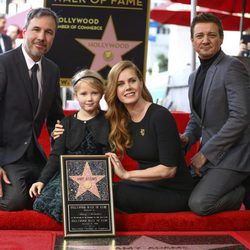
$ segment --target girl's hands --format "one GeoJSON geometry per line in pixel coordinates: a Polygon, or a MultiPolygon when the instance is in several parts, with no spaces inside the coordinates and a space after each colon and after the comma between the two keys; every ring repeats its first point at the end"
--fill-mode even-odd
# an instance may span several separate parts
{"type": "Polygon", "coordinates": [[[36,197],[40,195],[42,190],[44,186],[44,183],[40,182],[35,182],[37,183],[34,183],[31,187],[29,191],[29,194],[31,198],[36,197]]]}

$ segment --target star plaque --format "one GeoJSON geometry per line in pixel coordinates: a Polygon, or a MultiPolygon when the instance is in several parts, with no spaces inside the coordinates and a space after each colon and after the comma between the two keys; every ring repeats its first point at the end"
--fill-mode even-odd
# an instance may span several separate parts
{"type": "Polygon", "coordinates": [[[104,155],[61,155],[61,162],[62,189],[63,199],[63,209],[64,231],[64,237],[103,236],[114,236],[114,211],[113,204],[112,179],[110,161],[108,157],[104,155]]]}

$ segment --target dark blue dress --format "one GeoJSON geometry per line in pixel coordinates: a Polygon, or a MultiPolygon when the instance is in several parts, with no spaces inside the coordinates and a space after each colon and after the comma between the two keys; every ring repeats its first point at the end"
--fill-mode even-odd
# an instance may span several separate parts
{"type": "Polygon", "coordinates": [[[41,181],[46,184],[40,196],[35,199],[33,206],[34,210],[47,214],[53,218],[58,222],[62,222],[62,198],[60,168],[59,158],[61,154],[74,155],[101,155],[109,150],[108,143],[108,138],[109,126],[107,121],[104,116],[104,112],[101,113],[89,121],[81,121],[75,118],[76,114],[68,117],[62,122],[65,130],[64,135],[57,140],[56,141],[48,162],[45,167],[38,181],[41,181]],[[46,183],[49,175],[54,173],[51,169],[55,170],[54,176],[46,183]],[[78,146],[73,140],[77,141],[82,138],[78,146]]]}

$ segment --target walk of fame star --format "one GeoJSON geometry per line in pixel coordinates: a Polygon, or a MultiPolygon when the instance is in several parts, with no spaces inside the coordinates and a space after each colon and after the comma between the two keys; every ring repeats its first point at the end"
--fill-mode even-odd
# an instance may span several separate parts
{"type": "Polygon", "coordinates": [[[96,183],[103,179],[106,176],[104,175],[93,175],[92,173],[89,165],[88,162],[86,162],[82,175],[74,176],[69,176],[72,180],[78,183],[79,185],[76,195],[76,198],[88,191],[92,193],[99,198],[100,198],[100,194],[97,187],[96,183]]]}
{"type": "Polygon", "coordinates": [[[98,71],[107,66],[113,67],[117,63],[122,60],[122,56],[143,42],[141,41],[135,41],[117,40],[117,39],[112,18],[110,15],[108,22],[101,39],[89,39],[75,38],[79,43],[95,54],[92,64],[90,68],[95,71],[98,71]]]}
{"type": "MultiPolygon", "coordinates": [[[[119,249],[123,250],[127,249],[132,250],[151,250],[153,249],[158,250],[162,249],[183,250],[197,250],[220,249],[241,249],[241,244],[236,244],[216,243],[204,244],[200,243],[196,244],[191,244],[180,242],[180,244],[169,243],[163,242],[165,241],[155,239],[149,236],[140,236],[136,239],[130,243],[125,245],[120,244],[116,244],[115,242],[119,243],[119,236],[116,236],[115,241],[112,242],[112,246],[110,245],[103,245],[99,244],[97,245],[94,243],[90,245],[90,243],[88,246],[84,245],[82,241],[77,242],[77,241],[72,242],[72,244],[70,244],[70,249],[75,249],[79,248],[79,244],[81,249],[82,250],[102,250],[119,249]]],[[[165,236],[161,236],[162,239],[165,236]]]]}

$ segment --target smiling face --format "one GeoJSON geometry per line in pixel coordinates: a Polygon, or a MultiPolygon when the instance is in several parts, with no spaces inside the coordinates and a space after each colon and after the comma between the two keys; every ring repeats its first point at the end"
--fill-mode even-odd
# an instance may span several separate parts
{"type": "Polygon", "coordinates": [[[31,58],[35,61],[39,61],[42,55],[43,55],[48,52],[52,45],[55,36],[56,30],[56,24],[54,19],[50,16],[41,16],[43,17],[36,18],[36,17],[31,20],[27,28],[24,29],[23,32],[24,43],[23,44],[26,51],[31,58]]]}
{"type": "Polygon", "coordinates": [[[194,26],[192,42],[193,46],[195,50],[199,55],[200,59],[209,59],[213,57],[220,49],[221,45],[223,41],[223,37],[220,36],[218,26],[214,23],[210,22],[208,23],[198,23],[194,26]]]}
{"type": "Polygon", "coordinates": [[[102,93],[99,92],[97,88],[94,88],[91,84],[84,80],[80,80],[78,84],[77,90],[75,94],[76,98],[78,101],[80,106],[83,111],[90,115],[96,112],[99,108],[99,104],[102,97],[102,93]]]}
{"type": "Polygon", "coordinates": [[[128,105],[137,103],[140,100],[142,91],[143,83],[137,76],[135,71],[131,68],[127,68],[121,72],[118,78],[117,85],[117,96],[120,102],[122,102],[125,106],[128,105]]]}

